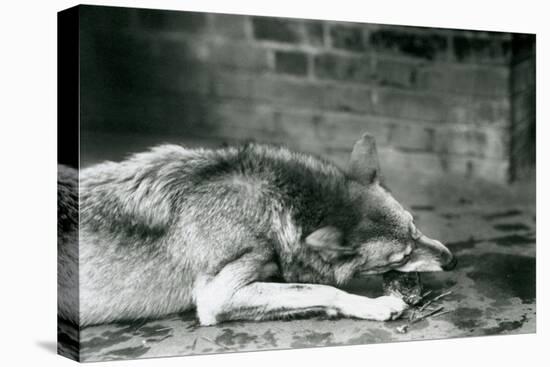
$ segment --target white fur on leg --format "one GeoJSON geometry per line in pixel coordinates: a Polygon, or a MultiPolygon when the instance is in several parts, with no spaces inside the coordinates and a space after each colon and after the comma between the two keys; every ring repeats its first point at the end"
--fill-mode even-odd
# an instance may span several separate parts
{"type": "Polygon", "coordinates": [[[197,311],[201,325],[212,325],[222,321],[235,320],[254,320],[273,319],[288,316],[313,312],[322,313],[331,316],[341,315],[363,319],[383,321],[397,318],[408,306],[400,299],[393,296],[385,296],[374,299],[350,294],[331,286],[310,284],[274,283],[255,282],[233,291],[226,287],[222,290],[219,283],[213,279],[202,290],[197,293],[197,311]]]}
{"type": "Polygon", "coordinates": [[[409,306],[400,298],[393,296],[384,296],[373,299],[366,297],[349,294],[346,293],[344,297],[340,298],[339,303],[339,308],[342,314],[346,316],[369,320],[384,321],[395,319],[399,317],[409,306]]]}

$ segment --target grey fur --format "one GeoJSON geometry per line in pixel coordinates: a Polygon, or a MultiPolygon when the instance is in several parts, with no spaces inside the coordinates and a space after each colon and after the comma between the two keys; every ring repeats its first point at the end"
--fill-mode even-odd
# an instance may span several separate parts
{"type": "MultiPolygon", "coordinates": [[[[82,170],[80,176],[80,215],[79,270],[80,274],[79,319],[69,308],[75,305],[60,303],[60,315],[83,325],[163,315],[195,308],[201,319],[201,299],[208,299],[205,284],[215,284],[218,278],[221,289],[230,289],[228,300],[236,290],[257,282],[311,283],[340,286],[357,275],[383,272],[394,268],[389,258],[411,246],[410,226],[411,216],[376,182],[358,182],[357,177],[377,178],[377,174],[351,174],[320,158],[269,145],[249,144],[238,148],[233,147],[216,150],[197,149],[191,150],[175,145],[163,145],[133,156],[120,163],[107,162],[82,170]]],[[[75,289],[69,274],[60,274],[60,297],[67,297],[75,289]]],[[[60,250],[60,263],[64,266],[75,258],[60,250]]],[[[218,320],[227,319],[226,305],[220,305],[218,320]]],[[[378,163],[365,165],[376,169],[378,163]]]]}
{"type": "Polygon", "coordinates": [[[78,284],[79,277],[78,268],[78,171],[69,167],[58,165],[58,172],[58,264],[57,268],[58,290],[58,313],[60,317],[78,324],[79,304],[78,297],[79,293],[78,284]]]}

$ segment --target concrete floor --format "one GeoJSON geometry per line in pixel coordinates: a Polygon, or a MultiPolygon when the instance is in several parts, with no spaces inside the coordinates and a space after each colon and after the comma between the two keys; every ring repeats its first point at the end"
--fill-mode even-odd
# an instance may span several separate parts
{"type": "MultiPolygon", "coordinates": [[[[433,205],[420,198],[424,203],[411,206],[419,225],[425,233],[444,240],[458,258],[459,264],[455,271],[423,274],[425,290],[433,290],[434,296],[452,289],[452,294],[438,302],[449,313],[411,324],[405,334],[397,333],[396,328],[408,322],[407,313],[402,319],[385,323],[348,319],[329,319],[321,317],[281,321],[257,322],[232,322],[213,327],[198,327],[192,314],[173,315],[161,320],[150,320],[129,324],[114,324],[89,327],[81,330],[81,360],[90,361],[246,351],[359,344],[502,334],[534,333],[536,324],[535,283],[535,212],[534,201],[511,200],[481,203],[462,194],[456,202],[433,205]]],[[[381,295],[381,277],[372,277],[372,279],[357,281],[349,286],[350,292],[372,296],[381,295]]]]}

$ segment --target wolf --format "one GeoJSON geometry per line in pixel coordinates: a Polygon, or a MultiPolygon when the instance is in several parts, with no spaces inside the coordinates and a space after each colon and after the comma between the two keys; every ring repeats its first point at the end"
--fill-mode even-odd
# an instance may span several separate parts
{"type": "Polygon", "coordinates": [[[353,278],[381,274],[391,270],[410,272],[450,270],[457,263],[452,253],[440,242],[426,236],[416,227],[412,215],[397,202],[385,186],[380,172],[375,141],[371,135],[365,133],[353,147],[348,168],[344,170],[324,159],[277,146],[253,143],[217,149],[189,149],[176,145],[161,145],[117,163],[105,162],[81,170],[78,181],[60,182],[61,187],[79,189],[77,201],[74,195],[60,207],[80,206],[71,213],[79,213],[78,224],[67,227],[78,234],[60,236],[59,265],[72,271],[60,271],[58,283],[60,299],[71,299],[71,294],[78,288],[78,303],[59,301],[59,316],[80,326],[144,318],[158,318],[168,314],[194,309],[201,325],[212,325],[231,320],[263,320],[322,313],[326,315],[385,321],[399,317],[408,306],[397,296],[372,298],[351,294],[339,289],[353,278]]]}

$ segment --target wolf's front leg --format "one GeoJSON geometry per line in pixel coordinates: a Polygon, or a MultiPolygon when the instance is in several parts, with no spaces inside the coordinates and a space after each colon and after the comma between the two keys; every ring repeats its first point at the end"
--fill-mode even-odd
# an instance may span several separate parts
{"type": "Polygon", "coordinates": [[[350,294],[330,286],[310,284],[296,284],[270,283],[256,282],[239,289],[228,299],[223,302],[204,302],[207,300],[198,300],[198,312],[201,324],[206,325],[211,325],[219,322],[233,320],[258,320],[284,318],[285,316],[300,315],[311,313],[323,313],[330,316],[340,315],[364,319],[384,321],[397,318],[408,306],[400,299],[393,296],[386,296],[373,299],[350,294]]]}
{"type": "Polygon", "coordinates": [[[212,325],[223,321],[236,320],[255,320],[274,319],[294,315],[301,315],[309,313],[323,313],[330,316],[340,315],[364,319],[384,321],[397,318],[408,306],[400,299],[393,296],[386,296],[373,299],[366,297],[350,294],[336,288],[324,285],[310,284],[255,282],[245,281],[252,272],[249,267],[235,264],[225,268],[217,275],[213,277],[204,277],[199,280],[195,290],[195,298],[199,320],[202,325],[212,325]]]}

